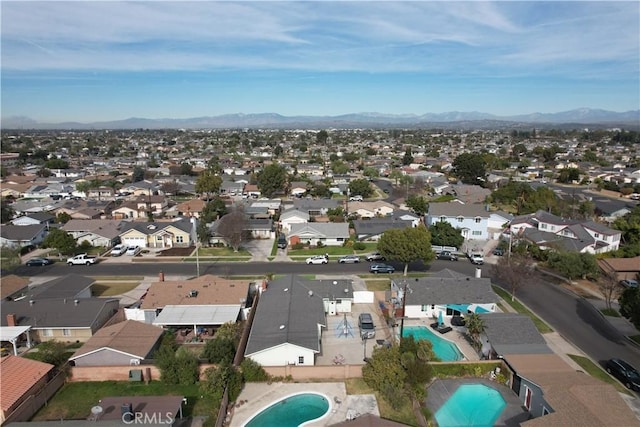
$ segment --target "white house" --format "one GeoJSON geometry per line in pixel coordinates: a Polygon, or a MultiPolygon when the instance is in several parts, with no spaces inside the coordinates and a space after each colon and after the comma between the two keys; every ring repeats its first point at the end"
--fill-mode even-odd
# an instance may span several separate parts
{"type": "Polygon", "coordinates": [[[320,223],[315,222],[303,224],[292,224],[290,232],[288,237],[291,244],[300,242],[305,243],[309,242],[309,244],[314,245],[321,243],[327,246],[341,246],[345,241],[349,239],[349,227],[348,223],[320,223]]]}
{"type": "Polygon", "coordinates": [[[476,204],[465,204],[455,201],[444,203],[431,203],[427,215],[427,226],[429,227],[440,221],[448,222],[454,228],[460,229],[461,233],[465,240],[486,240],[490,238],[488,230],[490,213],[486,210],[484,205],[476,204]]]}
{"type": "Polygon", "coordinates": [[[300,211],[296,209],[289,209],[282,213],[280,217],[280,222],[283,232],[289,233],[293,224],[304,224],[308,222],[310,217],[308,213],[300,211]]]}
{"type": "Polygon", "coordinates": [[[348,209],[350,214],[357,214],[361,218],[366,218],[385,217],[393,214],[395,207],[391,204],[383,201],[363,202],[349,202],[348,209]]]}

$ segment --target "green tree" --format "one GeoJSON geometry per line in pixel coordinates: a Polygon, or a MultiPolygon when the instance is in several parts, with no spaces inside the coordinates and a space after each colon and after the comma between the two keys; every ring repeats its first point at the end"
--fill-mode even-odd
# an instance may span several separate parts
{"type": "Polygon", "coordinates": [[[459,155],[454,159],[453,166],[453,172],[463,183],[470,184],[480,184],[485,182],[486,176],[486,164],[484,159],[481,154],[475,153],[464,153],[459,155]]]}
{"type": "Polygon", "coordinates": [[[257,183],[262,195],[268,198],[272,198],[278,192],[286,192],[287,178],[287,174],[285,168],[277,163],[273,163],[273,164],[266,166],[258,175],[257,183]]]}
{"type": "Polygon", "coordinates": [[[68,213],[64,212],[59,212],[57,216],[56,217],[56,222],[60,223],[61,224],[65,224],[71,220],[72,218],[68,213]]]}
{"type": "Polygon", "coordinates": [[[372,195],[373,191],[370,184],[368,180],[364,179],[355,179],[349,183],[349,189],[350,195],[360,195],[364,198],[368,198],[372,195]]]}
{"type": "Polygon", "coordinates": [[[578,181],[579,179],[580,174],[579,169],[575,168],[565,168],[560,171],[557,181],[561,183],[571,183],[575,181],[578,181]]]}
{"type": "Polygon", "coordinates": [[[176,353],[175,358],[175,363],[176,375],[178,380],[178,384],[183,385],[187,385],[196,384],[199,379],[199,365],[198,360],[195,354],[184,347],[180,347],[176,353]]]}
{"type": "Polygon", "coordinates": [[[261,365],[250,358],[244,358],[241,363],[240,366],[244,381],[247,382],[262,382],[270,380],[270,376],[264,369],[261,365]]]}
{"type": "Polygon", "coordinates": [[[225,361],[231,363],[233,360],[235,355],[236,349],[234,341],[228,338],[219,338],[218,337],[207,341],[202,353],[202,357],[206,359],[211,363],[220,363],[225,361]]]}
{"type": "Polygon", "coordinates": [[[379,173],[378,169],[371,167],[365,167],[363,171],[363,175],[371,179],[377,178],[379,177],[379,173]]]}
{"type": "Polygon", "coordinates": [[[44,167],[48,169],[68,169],[70,164],[66,161],[62,159],[54,158],[55,159],[51,159],[47,160],[44,164],[44,167]]]}
{"type": "Polygon", "coordinates": [[[391,229],[384,232],[379,241],[377,247],[381,254],[387,259],[404,263],[404,274],[406,277],[409,263],[420,260],[426,263],[434,259],[435,255],[431,249],[431,237],[429,232],[423,224],[417,227],[409,227],[401,229],[391,229]]]}
{"type": "Polygon", "coordinates": [[[29,357],[36,360],[54,365],[57,369],[63,368],[69,358],[71,353],[68,353],[67,345],[61,341],[51,340],[42,343],[37,346],[37,351],[28,353],[29,357]]]}
{"type": "Polygon", "coordinates": [[[143,181],[145,177],[145,174],[146,170],[140,166],[134,166],[132,174],[131,180],[133,183],[143,181]]]}
{"type": "Polygon", "coordinates": [[[620,314],[631,321],[637,329],[640,329],[640,288],[632,288],[630,287],[625,289],[619,299],[620,309],[620,314]]]}
{"type": "Polygon", "coordinates": [[[334,174],[339,175],[343,175],[348,173],[349,171],[349,165],[344,162],[341,160],[336,160],[331,163],[331,169],[334,174]]]}
{"type": "Polygon", "coordinates": [[[571,280],[583,277],[597,277],[599,269],[594,255],[586,253],[570,252],[562,252],[550,251],[547,260],[549,267],[557,271],[558,273],[571,280]]]}
{"type": "Polygon", "coordinates": [[[3,199],[0,199],[0,223],[6,223],[10,221],[15,215],[15,213],[13,207],[9,204],[5,198],[1,198],[3,199]]]}
{"type": "Polygon", "coordinates": [[[0,257],[2,269],[10,270],[20,265],[22,261],[21,260],[20,248],[16,247],[0,246],[0,253],[2,256],[0,257]]]}
{"type": "Polygon", "coordinates": [[[74,237],[65,231],[58,228],[54,228],[49,231],[43,242],[43,246],[47,248],[53,248],[57,250],[62,254],[68,255],[74,253],[77,248],[77,244],[74,237]]]}
{"type": "Polygon", "coordinates": [[[232,247],[235,252],[238,252],[240,246],[248,237],[246,232],[247,220],[245,215],[241,208],[237,208],[233,211],[220,218],[217,230],[218,234],[223,237],[227,244],[232,247]]]}
{"type": "Polygon", "coordinates": [[[189,176],[193,175],[193,166],[189,163],[185,161],[180,164],[180,174],[182,175],[189,176]]]}
{"type": "Polygon", "coordinates": [[[428,211],[429,205],[427,200],[424,196],[412,194],[406,200],[406,205],[417,215],[423,217],[428,211]]]}
{"type": "Polygon", "coordinates": [[[219,176],[208,170],[206,170],[200,174],[196,180],[195,187],[195,191],[200,194],[207,194],[207,201],[211,194],[217,193],[220,189],[222,182],[222,178],[219,176]]]}
{"type": "Polygon", "coordinates": [[[200,388],[202,393],[212,396],[214,401],[221,401],[224,391],[227,388],[230,401],[235,401],[239,395],[242,387],[242,373],[228,362],[224,362],[216,367],[208,368],[205,372],[205,380],[201,382],[200,388]]]}
{"type": "Polygon", "coordinates": [[[321,145],[325,145],[328,138],[328,134],[326,130],[320,130],[316,135],[316,140],[317,144],[321,145]]]}
{"type": "Polygon", "coordinates": [[[394,409],[398,409],[403,401],[397,398],[404,395],[404,386],[407,374],[400,362],[401,355],[399,346],[394,345],[389,348],[381,347],[374,349],[372,356],[362,369],[362,378],[368,386],[380,392],[383,396],[391,405],[394,409]]]}
{"type": "Polygon", "coordinates": [[[400,170],[395,169],[390,172],[389,177],[390,179],[394,180],[396,187],[398,184],[401,177],[402,179],[403,174],[400,170]]]}
{"type": "Polygon", "coordinates": [[[467,332],[471,338],[474,347],[478,350],[481,348],[482,344],[480,341],[480,336],[484,331],[486,327],[482,318],[476,313],[471,313],[466,317],[465,321],[465,325],[467,329],[467,332]]]}
{"type": "Polygon", "coordinates": [[[215,196],[209,200],[203,209],[201,216],[201,222],[206,223],[210,223],[223,216],[227,214],[227,208],[225,202],[220,196],[215,196]]]}
{"type": "Polygon", "coordinates": [[[410,165],[414,160],[414,158],[412,154],[411,148],[407,148],[405,151],[405,152],[402,159],[402,164],[406,166],[406,165],[410,165]]]}
{"type": "Polygon", "coordinates": [[[458,248],[462,246],[464,239],[459,229],[453,227],[449,222],[443,221],[439,221],[429,227],[429,231],[431,235],[431,244],[437,246],[452,246],[458,248]]]}

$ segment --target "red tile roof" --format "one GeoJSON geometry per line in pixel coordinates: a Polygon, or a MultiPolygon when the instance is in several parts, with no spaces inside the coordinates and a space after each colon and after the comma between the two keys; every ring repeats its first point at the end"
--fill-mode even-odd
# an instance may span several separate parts
{"type": "Polygon", "coordinates": [[[10,355],[3,357],[0,361],[0,396],[2,396],[0,406],[3,411],[7,410],[20,400],[26,392],[51,371],[54,367],[53,365],[17,356],[10,355]]]}

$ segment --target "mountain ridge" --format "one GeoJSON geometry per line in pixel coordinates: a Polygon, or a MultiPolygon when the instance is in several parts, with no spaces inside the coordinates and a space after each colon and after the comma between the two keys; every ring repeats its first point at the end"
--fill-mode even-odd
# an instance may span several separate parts
{"type": "Polygon", "coordinates": [[[92,122],[88,123],[76,122],[44,123],[25,116],[13,116],[0,118],[0,129],[76,129],[80,130],[103,129],[163,129],[170,128],[183,129],[266,128],[304,128],[337,127],[353,128],[364,127],[474,127],[491,127],[491,123],[497,128],[520,127],[529,127],[533,124],[550,126],[557,125],[571,125],[580,126],[593,125],[621,127],[628,126],[640,129],[640,109],[620,112],[588,108],[580,108],[556,113],[543,113],[537,112],[523,115],[501,116],[475,111],[468,112],[452,111],[440,113],[410,114],[390,114],[374,112],[353,113],[331,116],[286,116],[275,113],[232,113],[215,116],[203,116],[187,118],[165,118],[153,119],[141,117],[131,117],[120,120],[92,122]]]}

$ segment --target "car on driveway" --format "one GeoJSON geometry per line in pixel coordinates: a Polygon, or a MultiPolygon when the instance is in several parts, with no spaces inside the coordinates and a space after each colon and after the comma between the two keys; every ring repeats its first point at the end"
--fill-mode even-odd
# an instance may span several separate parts
{"type": "Polygon", "coordinates": [[[606,369],[608,373],[615,377],[625,385],[629,389],[637,391],[640,391],[640,373],[628,363],[621,359],[614,358],[607,361],[606,365],[606,369]]]}
{"type": "Polygon", "coordinates": [[[504,249],[500,248],[496,248],[495,250],[494,248],[493,255],[496,256],[503,256],[504,254],[504,249]]]}
{"type": "Polygon", "coordinates": [[[383,256],[378,252],[374,252],[374,253],[369,254],[366,256],[366,260],[370,262],[375,261],[385,261],[385,257],[383,256]]]}
{"type": "Polygon", "coordinates": [[[356,255],[347,255],[340,258],[339,258],[338,262],[341,263],[359,263],[360,261],[360,257],[356,255]]]}
{"type": "Polygon", "coordinates": [[[44,266],[48,265],[53,264],[53,261],[48,258],[40,257],[35,257],[37,258],[32,258],[27,261],[26,264],[28,266],[44,266]]]}
{"type": "Polygon", "coordinates": [[[619,281],[620,285],[626,288],[638,288],[638,281],[637,281],[633,279],[626,279],[619,281]]]}
{"type": "Polygon", "coordinates": [[[132,246],[127,249],[125,253],[129,256],[133,256],[137,255],[140,251],[141,250],[139,246],[132,246]]]}
{"type": "Polygon", "coordinates": [[[309,265],[314,264],[326,264],[328,263],[328,259],[326,256],[322,255],[316,255],[318,256],[314,256],[307,258],[305,262],[309,265]]]}
{"type": "Polygon", "coordinates": [[[120,244],[114,246],[111,251],[110,254],[112,256],[120,256],[126,253],[128,249],[128,246],[120,244]]]}
{"type": "Polygon", "coordinates": [[[371,273],[377,274],[380,273],[393,273],[395,272],[395,268],[393,266],[385,264],[372,264],[369,269],[371,273]]]}
{"type": "Polygon", "coordinates": [[[458,259],[457,255],[454,254],[449,251],[442,251],[435,257],[440,260],[458,261],[458,259]]]}

